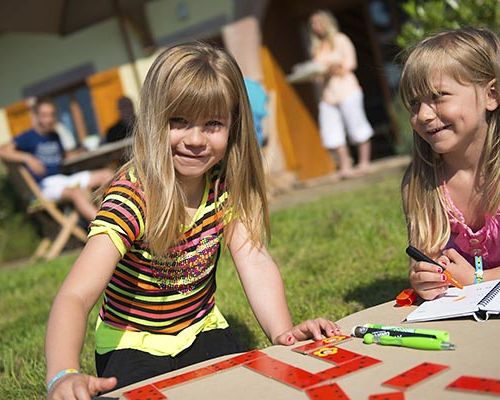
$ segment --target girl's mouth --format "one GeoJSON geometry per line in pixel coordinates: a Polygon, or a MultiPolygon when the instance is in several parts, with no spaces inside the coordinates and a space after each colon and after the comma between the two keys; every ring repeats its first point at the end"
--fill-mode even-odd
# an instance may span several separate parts
{"type": "Polygon", "coordinates": [[[201,155],[190,154],[182,153],[178,152],[177,155],[181,157],[188,158],[196,159],[198,158],[202,158],[205,156],[201,155]]]}
{"type": "Polygon", "coordinates": [[[195,155],[180,153],[175,154],[182,159],[196,162],[197,161],[202,161],[206,160],[206,156],[204,155],[195,155]]]}
{"type": "Polygon", "coordinates": [[[432,135],[437,133],[441,131],[442,130],[449,129],[451,126],[451,124],[447,124],[449,125],[444,125],[440,127],[432,129],[427,130],[426,133],[432,135]]]}

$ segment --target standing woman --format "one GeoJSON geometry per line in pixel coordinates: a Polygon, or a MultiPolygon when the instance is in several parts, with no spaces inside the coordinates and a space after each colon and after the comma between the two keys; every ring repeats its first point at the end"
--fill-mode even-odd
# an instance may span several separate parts
{"type": "Polygon", "coordinates": [[[346,178],[367,173],[370,167],[371,146],[370,139],[373,135],[373,130],[365,115],[363,104],[363,92],[353,71],[357,68],[357,59],[355,49],[350,39],[338,29],[338,24],[332,13],[322,10],[318,10],[310,18],[310,50],[313,60],[323,66],[325,73],[321,76],[322,90],[322,96],[319,108],[319,117],[320,131],[323,144],[339,161],[339,174],[341,178],[346,178]],[[352,166],[352,162],[346,142],[346,133],[350,142],[358,146],[358,164],[355,170],[352,166]]]}

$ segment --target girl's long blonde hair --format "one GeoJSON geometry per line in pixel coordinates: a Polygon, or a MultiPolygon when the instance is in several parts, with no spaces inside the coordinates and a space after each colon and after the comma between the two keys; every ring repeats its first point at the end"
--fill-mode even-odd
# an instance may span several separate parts
{"type": "MultiPolygon", "coordinates": [[[[482,88],[496,78],[495,86],[497,95],[500,91],[500,41],[497,35],[488,29],[476,28],[463,28],[455,30],[441,32],[429,37],[410,49],[402,73],[400,85],[400,94],[407,109],[411,111],[411,105],[413,101],[431,93],[438,94],[437,90],[432,83],[433,74],[437,72],[447,74],[462,84],[471,84],[482,88]]],[[[413,132],[413,161],[407,173],[408,190],[406,194],[408,234],[410,243],[433,255],[443,249],[450,237],[450,226],[446,201],[440,188],[442,160],[418,134],[413,132]]],[[[488,127],[479,167],[483,197],[481,207],[488,215],[495,215],[500,206],[500,107],[493,111],[486,111],[486,115],[488,127]]]]}
{"type": "Polygon", "coordinates": [[[223,50],[201,42],[175,46],[160,53],[148,71],[141,91],[139,110],[135,128],[131,161],[124,168],[134,167],[146,197],[146,212],[145,239],[154,254],[162,255],[173,245],[179,242],[182,236],[182,227],[186,222],[186,201],[174,168],[170,143],[169,120],[172,116],[182,116],[191,119],[232,116],[227,148],[224,158],[220,163],[220,174],[225,180],[225,187],[229,195],[225,208],[245,225],[254,243],[259,244],[269,236],[269,220],[261,155],[256,138],[252,115],[241,72],[233,58],[223,50]]]}
{"type": "MultiPolygon", "coordinates": [[[[326,35],[325,39],[330,43],[332,50],[335,46],[335,37],[339,30],[338,24],[337,20],[332,13],[326,10],[316,10],[311,16],[309,20],[311,24],[312,17],[318,16],[321,18],[326,29],[326,35]]],[[[323,39],[318,37],[312,30],[311,26],[309,29],[310,49],[309,49],[311,56],[315,56],[318,52],[320,48],[323,39]]]]}

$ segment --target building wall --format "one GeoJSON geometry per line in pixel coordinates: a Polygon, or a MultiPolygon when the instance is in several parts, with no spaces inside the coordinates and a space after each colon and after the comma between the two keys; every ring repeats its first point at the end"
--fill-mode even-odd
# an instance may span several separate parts
{"type": "Polygon", "coordinates": [[[0,108],[23,98],[23,90],[27,87],[81,65],[91,63],[96,72],[108,69],[127,62],[125,48],[122,43],[118,24],[116,18],[96,24],[91,27],[63,37],[45,34],[21,33],[8,33],[0,36],[0,49],[2,56],[2,61],[0,65],[0,80],[1,84],[0,99],[0,108]]]}
{"type": "Polygon", "coordinates": [[[201,24],[205,21],[214,19],[218,17],[225,16],[228,22],[233,14],[233,0],[188,0],[178,1],[160,0],[148,4],[147,15],[154,38],[161,42],[174,33],[185,30],[194,25],[201,24]]]}
{"type": "MultiPolygon", "coordinates": [[[[129,61],[117,18],[112,18],[65,36],[39,33],[8,33],[0,35],[0,51],[2,55],[0,66],[0,144],[9,139],[11,133],[6,119],[4,107],[23,100],[26,88],[57,77],[72,69],[83,66],[90,66],[94,74],[114,68],[118,68],[124,94],[137,103],[139,89],[132,66],[129,61]]],[[[218,27],[217,22],[230,21],[234,12],[233,0],[183,0],[179,1],[163,0],[155,0],[146,4],[146,14],[154,41],[160,45],[169,44],[178,40],[186,40],[190,35],[208,29],[212,32],[222,30],[222,24],[218,27]]],[[[128,26],[129,37],[136,60],[136,67],[141,83],[156,55],[146,56],[133,30],[128,26]]]]}
{"type": "MultiPolygon", "coordinates": [[[[68,70],[84,64],[91,64],[98,72],[128,63],[127,53],[121,36],[117,18],[112,18],[63,37],[49,34],[19,33],[8,33],[0,35],[0,51],[2,55],[0,66],[0,108],[23,99],[23,89],[44,80],[49,79],[68,70]]],[[[230,18],[233,8],[233,0],[186,0],[182,1],[158,0],[146,4],[146,14],[149,20],[153,38],[157,41],[161,40],[177,31],[185,29],[217,16],[224,15],[230,18]]],[[[145,56],[133,31],[129,29],[133,50],[137,60],[145,56]]]]}

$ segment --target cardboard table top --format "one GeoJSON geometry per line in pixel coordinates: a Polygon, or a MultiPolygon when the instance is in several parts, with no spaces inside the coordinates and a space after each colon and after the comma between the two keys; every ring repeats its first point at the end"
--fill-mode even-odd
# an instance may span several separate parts
{"type": "MultiPolygon", "coordinates": [[[[471,317],[467,319],[427,322],[408,325],[412,327],[446,330],[450,332],[450,341],[456,345],[456,351],[428,351],[397,347],[363,344],[362,339],[353,338],[341,343],[337,347],[382,361],[367,368],[358,370],[325,383],[336,382],[350,399],[366,399],[372,394],[393,392],[397,390],[381,383],[425,362],[448,366],[445,370],[407,389],[404,393],[405,399],[477,399],[498,398],[490,395],[445,389],[447,385],[463,375],[500,379],[500,341],[496,338],[500,330],[500,319],[496,318],[483,322],[477,322],[471,317]]],[[[159,391],[169,400],[202,398],[206,400],[215,399],[261,400],[308,399],[306,392],[260,374],[246,367],[241,365],[194,379],[159,391]]],[[[344,333],[349,334],[354,326],[369,323],[377,323],[387,325],[407,325],[400,323],[415,307],[396,308],[392,301],[353,314],[338,321],[344,333]]],[[[273,346],[260,350],[266,355],[311,373],[315,374],[335,366],[319,359],[292,351],[293,347],[273,346]]],[[[234,357],[233,355],[203,362],[177,371],[175,371],[105,394],[110,398],[128,399],[123,393],[189,371],[212,365],[216,362],[234,357]]]]}

